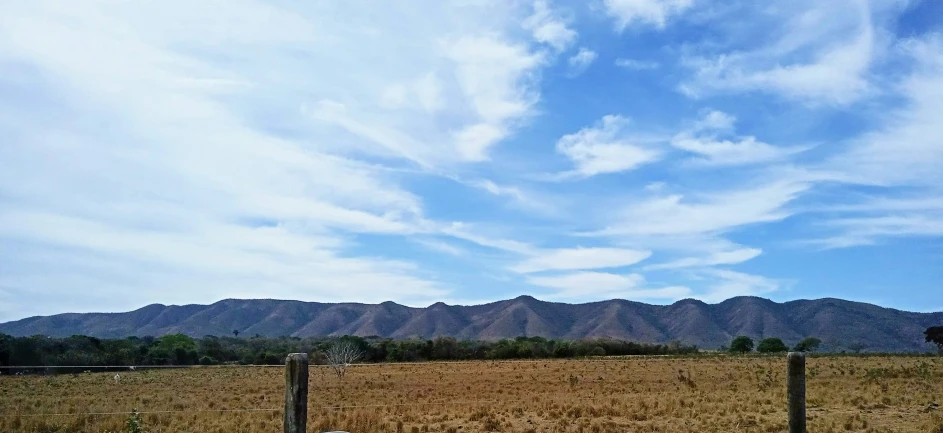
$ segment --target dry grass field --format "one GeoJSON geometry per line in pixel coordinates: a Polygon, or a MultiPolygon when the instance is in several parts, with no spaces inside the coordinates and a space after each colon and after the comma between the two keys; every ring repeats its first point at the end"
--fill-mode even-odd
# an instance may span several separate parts
{"type": "MultiPolygon", "coordinates": [[[[785,356],[774,358],[744,357],[656,358],[405,364],[355,366],[342,381],[323,368],[311,368],[309,431],[346,430],[359,433],[386,432],[588,432],[786,432],[785,356]]],[[[217,432],[222,433],[281,432],[284,385],[284,369],[255,367],[209,368],[127,371],[116,384],[111,373],[47,376],[0,376],[0,432],[90,432],[123,431],[127,415],[94,415],[34,416],[30,414],[140,411],[145,432],[217,432]],[[250,412],[224,412],[230,409],[275,409],[250,412]]],[[[943,409],[932,408],[931,403],[943,404],[943,359],[895,357],[827,357],[807,360],[809,432],[905,432],[940,433],[943,429],[943,409]]]]}

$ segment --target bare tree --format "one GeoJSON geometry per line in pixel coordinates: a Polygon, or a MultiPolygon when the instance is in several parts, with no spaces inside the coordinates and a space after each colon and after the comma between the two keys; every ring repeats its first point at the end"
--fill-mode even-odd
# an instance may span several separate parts
{"type": "Polygon", "coordinates": [[[347,367],[361,359],[363,352],[355,345],[348,341],[342,341],[333,344],[326,352],[325,355],[329,364],[339,379],[343,379],[346,372],[347,367]]]}

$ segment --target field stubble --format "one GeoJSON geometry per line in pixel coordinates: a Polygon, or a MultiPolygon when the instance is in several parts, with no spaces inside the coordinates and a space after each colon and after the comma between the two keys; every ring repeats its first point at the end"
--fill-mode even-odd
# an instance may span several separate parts
{"type": "MultiPolygon", "coordinates": [[[[615,359],[361,365],[351,369],[341,381],[324,368],[313,367],[310,373],[309,431],[345,430],[358,433],[501,432],[786,432],[785,357],[719,357],[666,358],[648,357],[615,359]]],[[[0,432],[101,432],[122,430],[128,414],[88,415],[84,413],[140,411],[145,433],[193,432],[248,433],[281,431],[284,384],[284,369],[255,367],[207,368],[127,371],[116,384],[111,373],[46,376],[0,376],[0,432]],[[263,409],[252,412],[221,412],[232,409],[263,409]],[[35,414],[74,414],[61,416],[35,416],[35,414]]],[[[809,432],[912,432],[943,433],[943,414],[931,404],[943,404],[943,358],[874,357],[822,357],[807,360],[809,432]]]]}

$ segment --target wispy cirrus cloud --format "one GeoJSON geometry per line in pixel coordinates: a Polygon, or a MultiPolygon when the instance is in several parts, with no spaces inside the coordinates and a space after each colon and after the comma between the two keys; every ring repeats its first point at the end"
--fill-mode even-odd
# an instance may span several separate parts
{"type": "MultiPolygon", "coordinates": [[[[736,295],[813,296],[823,280],[808,268],[860,261],[861,274],[841,276],[848,285],[885,278],[868,257],[847,255],[846,247],[894,248],[894,253],[919,263],[916,239],[942,237],[943,159],[939,113],[943,111],[943,45],[939,25],[914,18],[933,15],[935,5],[894,0],[776,3],[610,0],[591,5],[544,0],[508,2],[492,0],[385,5],[364,2],[280,4],[240,0],[223,5],[168,2],[103,5],[10,3],[0,19],[0,238],[0,320],[67,309],[112,311],[154,302],[210,302],[225,297],[279,297],[322,301],[399,302],[418,306],[440,300],[492,300],[512,297],[524,290],[558,300],[581,301],[612,297],[664,301],[690,297],[713,301],[736,295]],[[602,19],[616,28],[589,32],[602,19]]],[[[937,275],[929,268],[899,285],[928,288],[937,275]]],[[[921,294],[906,293],[908,305],[925,304],[921,294]]]]}
{"type": "Polygon", "coordinates": [[[881,113],[879,126],[851,140],[845,151],[835,154],[822,165],[823,169],[847,174],[847,182],[875,185],[939,185],[943,180],[943,176],[937,168],[943,163],[943,139],[940,134],[943,128],[938,119],[938,114],[943,108],[943,36],[935,34],[925,38],[909,40],[899,46],[900,55],[915,62],[913,72],[904,77],[893,86],[904,102],[902,106],[881,113]]]}
{"type": "Polygon", "coordinates": [[[695,48],[683,60],[693,75],[680,86],[681,91],[690,96],[698,97],[720,92],[774,92],[787,98],[817,104],[849,104],[862,98],[873,91],[867,75],[871,65],[882,49],[882,42],[872,22],[875,7],[882,11],[892,2],[877,2],[872,6],[867,1],[844,0],[829,3],[805,2],[790,8],[772,8],[758,11],[751,25],[762,26],[772,39],[766,43],[756,44],[756,40],[739,36],[753,34],[740,29],[731,31],[733,42],[728,43],[725,50],[710,49],[709,55],[695,48]]]}
{"type": "Polygon", "coordinates": [[[821,164],[821,169],[834,173],[837,181],[880,188],[888,195],[872,197],[863,202],[828,206],[827,210],[835,215],[826,218],[815,227],[830,232],[806,243],[827,248],[844,248],[862,245],[874,245],[890,239],[914,237],[934,237],[943,235],[943,191],[940,187],[943,176],[937,168],[943,164],[943,127],[938,120],[938,114],[943,107],[943,38],[937,34],[926,38],[909,40],[900,46],[901,53],[915,62],[914,70],[896,85],[905,102],[902,106],[882,115],[882,125],[852,140],[846,148],[821,164]]]}
{"type": "Polygon", "coordinates": [[[722,233],[728,230],[744,226],[783,220],[793,214],[786,206],[811,187],[810,183],[795,179],[782,179],[748,188],[718,191],[692,197],[679,194],[661,195],[632,203],[613,213],[611,224],[594,234],[603,236],[660,235],[669,236],[722,233]]]}
{"type": "MultiPolygon", "coordinates": [[[[77,300],[72,308],[83,311],[137,308],[159,288],[164,302],[205,302],[265,290],[268,296],[302,299],[382,301],[392,297],[409,304],[445,297],[452,289],[408,259],[373,256],[350,257],[351,237],[363,234],[402,236],[440,232],[441,225],[426,218],[424,199],[401,186],[397,173],[377,166],[375,158],[406,161],[424,169],[455,161],[486,159],[490,149],[512,132],[516,121],[529,115],[540,94],[531,75],[542,66],[542,56],[503,30],[512,24],[489,19],[501,2],[479,7],[442,5],[392,8],[364,17],[353,7],[301,5],[281,6],[245,0],[219,9],[180,4],[116,5],[103,15],[94,6],[63,4],[47,8],[24,4],[9,7],[0,21],[8,38],[0,38],[0,91],[9,94],[14,82],[20,99],[0,98],[0,128],[5,136],[0,186],[5,202],[1,215],[4,258],[19,250],[0,282],[11,290],[54,299],[64,292],[96,291],[106,300],[77,300]],[[64,251],[75,251],[56,266],[71,273],[38,272],[64,251]],[[399,23],[428,12],[440,17],[402,30],[399,23]],[[423,47],[392,59],[378,55],[407,45],[423,47]],[[166,28],[178,19],[212,25],[166,28]],[[169,270],[145,284],[133,277],[169,270]],[[109,261],[108,269],[77,254],[109,261]]],[[[51,304],[28,312],[49,313],[65,307],[51,304]]]]}

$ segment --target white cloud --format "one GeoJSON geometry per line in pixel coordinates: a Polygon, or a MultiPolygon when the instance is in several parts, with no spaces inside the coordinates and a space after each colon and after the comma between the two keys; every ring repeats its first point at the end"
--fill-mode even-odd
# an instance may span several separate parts
{"type": "Polygon", "coordinates": [[[518,200],[523,201],[525,200],[523,193],[518,188],[501,186],[490,180],[483,180],[476,183],[476,185],[495,195],[504,195],[513,197],[518,200]]]}
{"type": "Polygon", "coordinates": [[[668,186],[667,183],[658,181],[660,182],[653,182],[646,185],[645,185],[644,189],[647,191],[653,192],[657,192],[665,190],[668,186]]]}
{"type": "MultiPolygon", "coordinates": [[[[311,119],[335,126],[369,143],[358,146],[351,146],[372,155],[394,158],[403,158],[427,170],[431,169],[439,156],[434,151],[395,126],[378,124],[371,122],[369,115],[351,110],[343,104],[332,100],[321,100],[312,104],[302,103],[300,109],[301,114],[311,119]]],[[[388,102],[381,101],[381,105],[388,102]]]]}
{"type": "Polygon", "coordinates": [[[416,263],[355,253],[357,234],[376,233],[397,235],[439,233],[442,224],[427,220],[422,199],[401,187],[396,176],[372,157],[404,159],[427,169],[444,162],[485,159],[491,146],[512,132],[517,122],[529,116],[539,96],[536,79],[544,58],[510,35],[519,23],[493,19],[514,12],[503,2],[455,7],[441,4],[390,7],[370,5],[371,14],[362,14],[365,5],[277,5],[246,0],[218,6],[166,2],[115,4],[105,10],[93,5],[23,3],[4,8],[0,23],[7,37],[0,39],[0,68],[24,66],[30,75],[0,73],[0,83],[16,87],[27,99],[0,98],[0,191],[6,203],[0,211],[2,255],[8,258],[0,283],[9,292],[54,299],[81,292],[101,294],[107,302],[80,299],[73,307],[48,302],[37,313],[137,308],[144,302],[211,302],[224,297],[265,295],[296,299],[424,302],[447,296],[451,288],[416,263]],[[357,160],[366,154],[372,163],[357,160]]]}
{"type": "Polygon", "coordinates": [[[465,223],[454,223],[446,227],[441,228],[440,233],[467,241],[482,246],[524,255],[533,255],[537,254],[537,249],[529,244],[511,239],[484,235],[474,232],[474,225],[465,223]]]}
{"type": "MultiPolygon", "coordinates": [[[[251,0],[193,5],[170,1],[108,5],[10,3],[0,20],[0,198],[0,258],[0,321],[22,310],[22,298],[58,300],[31,306],[30,314],[58,312],[69,302],[78,311],[128,309],[146,302],[210,302],[223,297],[259,297],[376,302],[391,299],[412,305],[465,297],[439,275],[455,272],[395,244],[407,241],[476,266],[485,262],[507,286],[491,293],[526,283],[557,290],[556,299],[614,297],[673,299],[691,295],[683,276],[690,276],[703,300],[774,291],[781,282],[725,269],[770,253],[764,241],[796,232],[754,237],[737,231],[803,214],[800,226],[818,238],[803,242],[829,248],[876,244],[907,236],[943,236],[943,126],[943,37],[929,36],[893,45],[883,28],[892,0],[819,2],[732,8],[749,16],[715,22],[717,31],[681,46],[682,63],[692,70],[681,88],[694,98],[729,92],[772,92],[804,104],[789,105],[797,116],[811,104],[847,105],[876,94],[867,110],[852,110],[869,131],[848,139],[843,123],[829,134],[840,138],[792,163],[789,157],[805,148],[777,146],[764,119],[748,118],[755,130],[738,129],[733,114],[708,110],[676,134],[644,135],[636,131],[678,131],[669,114],[697,108],[646,105],[637,129],[626,117],[608,114],[589,126],[566,129],[573,112],[553,112],[538,124],[533,116],[560,106],[541,103],[542,85],[559,86],[566,80],[539,81],[545,72],[580,74],[598,58],[594,51],[579,47],[576,22],[546,1],[516,3],[493,0],[390,5],[365,2],[275,4],[251,0]],[[508,202],[513,209],[461,209],[466,189],[477,188],[489,206],[508,202]],[[554,184],[518,182],[562,162],[572,165],[550,178],[584,181],[554,184]],[[639,274],[621,274],[611,269],[636,265],[643,271],[661,271],[671,282],[651,287],[639,274]],[[865,184],[875,197],[851,204],[844,188],[865,184]],[[581,234],[606,248],[578,248],[581,234]],[[550,151],[544,134],[560,137],[550,151]],[[562,68],[544,69],[560,56],[562,68]],[[702,169],[680,171],[688,163],[702,169]]],[[[603,4],[621,31],[636,26],[662,29],[694,8],[692,1],[607,1],[603,4]]],[[[618,103],[616,93],[565,107],[596,116],[618,103]]],[[[628,70],[652,70],[675,63],[623,58],[614,63],[628,70]]],[[[779,105],[753,107],[751,99],[726,101],[740,111],[776,115],[779,105]]],[[[660,80],[638,83],[661,97],[660,80]]],[[[667,48],[657,58],[679,53],[667,48]]]]}
{"type": "Polygon", "coordinates": [[[806,149],[798,148],[781,148],[759,141],[754,137],[746,137],[738,141],[722,140],[714,140],[710,138],[694,137],[682,135],[675,137],[671,143],[675,148],[699,155],[704,158],[695,161],[711,165],[739,165],[780,160],[806,149]]]}
{"type": "Polygon", "coordinates": [[[636,22],[650,24],[657,28],[661,29],[665,27],[669,19],[682,13],[693,5],[693,0],[604,0],[604,6],[607,14],[615,20],[615,27],[620,32],[636,22]]]}
{"type": "Polygon", "coordinates": [[[881,113],[881,126],[852,140],[849,144],[847,151],[837,154],[823,165],[822,169],[845,174],[845,181],[873,185],[943,185],[943,125],[940,121],[940,114],[943,110],[943,36],[938,35],[927,39],[911,41],[903,46],[903,50],[915,63],[915,71],[895,87],[906,102],[902,108],[881,113]]]}
{"type": "Polygon", "coordinates": [[[807,243],[821,246],[825,248],[844,248],[862,245],[873,245],[884,239],[893,238],[923,236],[943,237],[943,210],[931,213],[903,215],[899,216],[869,216],[832,219],[826,223],[831,229],[839,231],[841,235],[828,237],[808,242],[807,243]]]}
{"type": "Polygon", "coordinates": [[[727,132],[733,130],[736,121],[736,117],[724,112],[716,110],[706,110],[695,123],[693,130],[694,132],[715,131],[727,132]]]}
{"type": "Polygon", "coordinates": [[[528,258],[511,268],[514,272],[525,273],[530,273],[554,270],[573,270],[610,268],[628,266],[643,261],[651,255],[650,251],[613,248],[585,248],[580,247],[569,249],[557,249],[537,252],[535,256],[528,258]]]}
{"type": "Polygon", "coordinates": [[[562,18],[555,15],[551,10],[546,0],[536,0],[533,4],[533,14],[522,22],[522,26],[526,29],[531,31],[534,39],[539,42],[547,44],[554,48],[557,51],[564,51],[575,42],[578,36],[577,32],[569,28],[562,18]]]}
{"type": "Polygon", "coordinates": [[[393,83],[386,87],[382,92],[380,99],[381,108],[393,109],[414,108],[421,109],[429,113],[433,113],[444,107],[442,91],[443,84],[435,71],[431,71],[413,80],[403,83],[393,83]]]}
{"type": "Polygon", "coordinates": [[[721,265],[729,265],[738,264],[752,259],[759,256],[763,250],[756,248],[752,248],[744,247],[730,250],[711,252],[704,256],[698,257],[688,257],[668,262],[646,266],[644,270],[653,270],[676,269],[698,267],[707,267],[721,265]]]}
{"type": "Polygon", "coordinates": [[[660,152],[649,147],[638,145],[630,136],[626,130],[628,119],[615,115],[606,115],[593,126],[584,128],[577,132],[563,136],[557,143],[556,148],[558,152],[567,156],[576,164],[576,169],[572,172],[564,173],[564,177],[588,177],[600,174],[612,173],[634,169],[657,160],[661,157],[660,152]]]}
{"type": "Polygon", "coordinates": [[[737,92],[750,91],[776,92],[788,98],[807,102],[843,105],[860,99],[872,91],[867,74],[874,58],[880,49],[872,23],[872,15],[867,2],[855,0],[829,2],[806,2],[787,8],[765,8],[756,14],[758,19],[737,17],[737,33],[747,34],[740,27],[745,20],[764,28],[764,33],[772,35],[776,39],[757,48],[755,37],[739,41],[745,46],[718,53],[695,53],[685,58],[685,63],[693,72],[691,79],[681,85],[681,90],[690,96],[697,97],[723,91],[737,92]]]}
{"type": "Polygon", "coordinates": [[[779,221],[792,215],[793,211],[784,207],[812,186],[808,182],[792,179],[771,181],[754,187],[698,195],[691,199],[679,194],[661,196],[629,204],[616,214],[612,223],[605,229],[595,234],[615,236],[676,236],[721,233],[747,225],[779,221]]]}
{"type": "Polygon", "coordinates": [[[463,249],[442,241],[426,239],[416,239],[415,242],[431,250],[448,254],[454,256],[460,257],[461,256],[465,256],[467,252],[463,249]]]}
{"type": "Polygon", "coordinates": [[[819,168],[834,174],[837,181],[881,187],[884,196],[873,198],[863,203],[840,206],[827,206],[824,210],[838,215],[826,217],[819,227],[830,232],[805,243],[828,248],[843,248],[861,245],[874,245],[890,238],[943,235],[943,169],[943,124],[939,121],[943,106],[943,37],[937,35],[922,39],[912,40],[902,45],[902,51],[915,62],[913,72],[894,87],[905,101],[902,107],[883,112],[880,119],[883,123],[871,131],[849,141],[847,149],[826,160],[819,168]]]}
{"type": "Polygon", "coordinates": [[[579,75],[586,71],[589,67],[597,58],[597,53],[584,47],[579,49],[579,51],[568,59],[568,74],[571,78],[579,75]]]}
{"type": "Polygon", "coordinates": [[[874,198],[858,204],[849,205],[827,206],[820,210],[831,215],[819,224],[819,228],[825,229],[829,234],[816,239],[800,241],[800,245],[813,245],[828,249],[843,248],[864,245],[874,245],[891,238],[910,237],[943,236],[943,192],[923,190],[921,196],[893,198],[874,198]]]}
{"type": "Polygon", "coordinates": [[[658,62],[654,61],[641,60],[624,58],[619,58],[615,60],[615,65],[624,69],[641,71],[642,70],[652,70],[657,69],[661,66],[658,62]]]}
{"type": "Polygon", "coordinates": [[[762,142],[751,136],[737,137],[733,141],[719,138],[717,132],[732,131],[735,118],[728,114],[716,111],[709,111],[703,118],[698,120],[693,129],[679,133],[671,141],[671,145],[675,148],[701,156],[693,161],[702,165],[739,165],[770,162],[784,159],[792,155],[809,149],[804,147],[779,147],[762,142]]]}
{"type": "Polygon", "coordinates": [[[722,269],[702,270],[702,276],[712,280],[708,285],[708,291],[698,297],[706,302],[719,302],[737,296],[753,296],[765,294],[778,290],[782,284],[778,281],[757,275],[722,269]]]}
{"type": "Polygon", "coordinates": [[[465,127],[454,134],[455,142],[461,156],[468,161],[483,161],[488,159],[487,154],[488,149],[506,136],[507,132],[499,126],[487,123],[480,123],[465,127]]]}
{"type": "Polygon", "coordinates": [[[467,182],[456,179],[456,180],[484,190],[495,196],[510,197],[513,205],[521,209],[547,216],[554,216],[559,214],[559,200],[551,200],[546,198],[521,189],[520,187],[499,185],[490,180],[482,180],[467,182]]]}
{"type": "Polygon", "coordinates": [[[462,157],[470,161],[486,160],[488,149],[509,134],[511,124],[531,114],[532,108],[539,98],[539,93],[532,83],[536,80],[535,71],[545,62],[541,56],[530,52],[526,44],[510,44],[498,38],[488,37],[463,37],[451,44],[448,49],[448,57],[456,63],[456,77],[460,88],[467,99],[469,107],[479,120],[454,133],[456,144],[462,157]]]}
{"type": "Polygon", "coordinates": [[[672,286],[657,288],[645,288],[645,278],[638,274],[629,274],[625,275],[597,272],[577,272],[551,276],[528,277],[527,282],[532,285],[557,289],[557,292],[547,295],[549,299],[558,300],[617,298],[636,300],[663,299],[674,300],[686,297],[691,293],[689,288],[681,286],[672,286]]]}
{"type": "Polygon", "coordinates": [[[345,245],[327,233],[307,232],[291,224],[273,227],[249,227],[188,218],[186,225],[170,225],[170,220],[160,219],[167,227],[142,230],[138,219],[105,222],[41,213],[4,212],[0,218],[5,247],[23,251],[13,257],[10,250],[2,251],[16,271],[5,272],[0,279],[0,285],[25,289],[30,295],[60,298],[70,305],[56,305],[52,302],[36,311],[47,314],[62,309],[89,311],[136,308],[156,300],[167,303],[213,302],[228,297],[257,297],[261,290],[268,296],[290,299],[304,299],[316,293],[317,299],[341,301],[352,297],[379,302],[383,297],[394,296],[407,302],[432,299],[449,293],[440,284],[410,275],[418,271],[414,264],[394,260],[342,257],[337,250],[345,245]],[[379,285],[391,290],[379,297],[369,293],[379,285]],[[72,293],[95,293],[90,300],[77,299],[72,293]]]}

